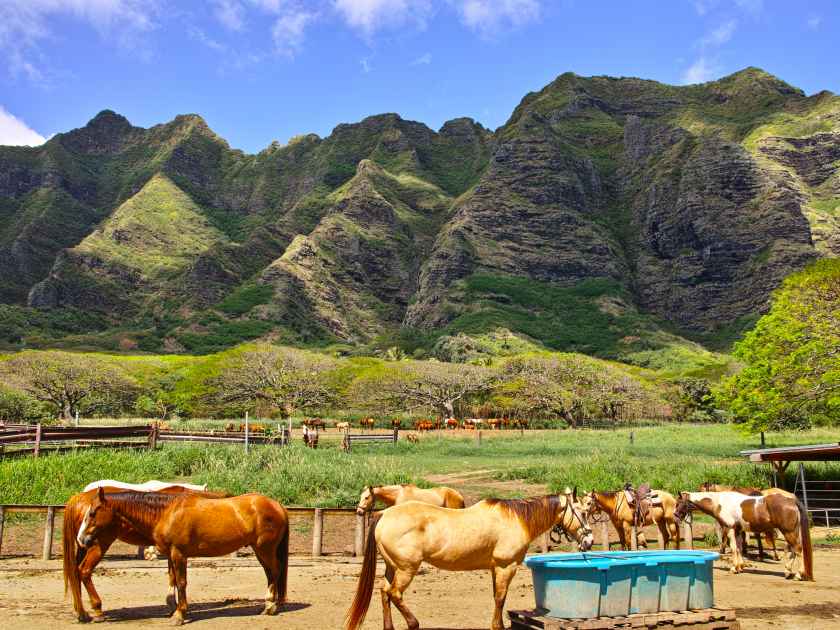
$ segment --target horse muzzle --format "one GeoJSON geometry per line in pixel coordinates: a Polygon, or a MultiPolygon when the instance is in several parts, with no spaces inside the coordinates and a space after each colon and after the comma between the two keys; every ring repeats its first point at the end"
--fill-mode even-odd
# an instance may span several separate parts
{"type": "Polygon", "coordinates": [[[363,516],[366,514],[366,510],[357,507],[356,512],[357,515],[359,516],[363,516]]]}
{"type": "Polygon", "coordinates": [[[76,538],[77,542],[81,547],[88,548],[94,543],[94,537],[89,535],[85,535],[76,538]]]}
{"type": "Polygon", "coordinates": [[[592,547],[594,543],[594,537],[591,531],[584,534],[578,542],[579,550],[583,552],[589,551],[592,547]]]}

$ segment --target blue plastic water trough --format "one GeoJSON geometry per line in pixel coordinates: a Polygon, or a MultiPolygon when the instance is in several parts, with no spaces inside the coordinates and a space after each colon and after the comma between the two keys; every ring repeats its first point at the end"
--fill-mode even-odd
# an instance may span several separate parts
{"type": "Polygon", "coordinates": [[[713,561],[719,557],[718,553],[704,551],[669,551],[595,552],[565,554],[544,554],[526,558],[525,563],[532,572],[537,607],[548,610],[547,615],[562,618],[592,618],[602,616],[623,616],[634,613],[650,613],[709,608],[714,605],[713,580],[713,561]]]}

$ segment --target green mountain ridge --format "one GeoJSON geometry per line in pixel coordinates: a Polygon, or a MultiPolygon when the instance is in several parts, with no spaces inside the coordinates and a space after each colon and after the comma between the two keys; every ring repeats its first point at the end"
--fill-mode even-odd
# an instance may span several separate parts
{"type": "Polygon", "coordinates": [[[50,345],[50,340],[96,346],[203,352],[266,335],[289,343],[343,343],[361,347],[380,339],[433,338],[508,329],[546,347],[614,357],[639,356],[687,336],[703,340],[741,329],[766,309],[769,294],[784,277],[818,257],[840,257],[840,98],[825,91],[811,96],[758,69],[749,68],[715,82],[676,87],[642,79],[562,75],[540,91],[526,95],[503,127],[491,132],[467,117],[446,122],[438,131],[389,113],[338,126],[326,139],[309,133],[251,155],[232,149],[195,114],[142,130],[108,109],[80,129],[57,135],[39,148],[0,147],[0,293],[2,337],[7,344],[50,345]],[[32,323],[53,317],[65,323],[71,312],[76,341],[61,337],[63,328],[32,323]]]}

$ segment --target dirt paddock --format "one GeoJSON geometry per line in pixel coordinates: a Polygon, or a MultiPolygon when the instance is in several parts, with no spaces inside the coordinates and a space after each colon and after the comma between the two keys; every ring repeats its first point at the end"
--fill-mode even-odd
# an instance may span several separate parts
{"type": "MultiPolygon", "coordinates": [[[[341,629],[344,614],[353,595],[360,563],[354,559],[335,557],[316,560],[294,555],[291,562],[289,603],[277,617],[259,616],[265,587],[263,571],[251,557],[191,561],[188,576],[191,625],[209,630],[241,628],[278,628],[294,630],[341,629]]],[[[816,630],[840,628],[840,550],[817,550],[815,554],[816,583],[784,581],[780,562],[753,562],[744,575],[732,576],[720,562],[715,571],[716,605],[736,608],[744,630],[755,630],[769,627],[816,630]]],[[[65,600],[59,560],[47,562],[21,558],[0,561],[0,617],[5,628],[52,629],[73,624],[70,602],[65,600]]],[[[414,610],[425,630],[443,629],[480,630],[488,628],[492,607],[489,576],[485,572],[451,573],[425,568],[406,593],[406,602],[414,610]]],[[[167,625],[167,612],[163,604],[167,591],[166,562],[110,558],[101,564],[94,580],[103,599],[108,624],[124,629],[167,625]]],[[[522,569],[511,587],[507,609],[533,608],[533,594],[528,569],[522,569]]],[[[381,607],[375,596],[364,629],[381,629],[381,607]]],[[[398,628],[405,626],[395,610],[398,628]]]]}

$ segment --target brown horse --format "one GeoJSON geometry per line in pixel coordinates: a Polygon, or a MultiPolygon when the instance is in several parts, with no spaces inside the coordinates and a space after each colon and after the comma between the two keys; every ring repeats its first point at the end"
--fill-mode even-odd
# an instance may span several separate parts
{"type": "Polygon", "coordinates": [[[267,577],[268,589],[263,614],[274,615],[286,598],[289,548],[289,529],[287,512],[281,504],[260,494],[249,494],[228,498],[211,499],[192,494],[170,495],[159,493],[120,492],[109,494],[100,489],[87,511],[77,535],[78,543],[87,548],[95,543],[100,532],[108,532],[116,520],[126,522],[132,529],[153,542],[158,550],[169,559],[169,585],[175,589],[175,609],[171,618],[174,625],[183,625],[187,609],[186,584],[187,558],[192,557],[213,557],[227,555],[244,546],[251,546],[267,577]]]}
{"type": "MultiPolygon", "coordinates": [[[[606,513],[618,533],[620,543],[625,550],[629,549],[634,521],[634,509],[628,503],[624,491],[608,492],[601,492],[593,490],[584,497],[582,503],[590,516],[596,512],[601,511],[606,513]]],[[[644,526],[655,524],[661,533],[665,549],[672,540],[676,549],[680,549],[680,538],[674,514],[676,506],[676,500],[672,494],[662,490],[651,490],[660,497],[661,505],[651,505],[645,516],[644,526]]],[[[647,548],[647,543],[644,533],[640,530],[637,535],[639,545],[647,548]]]]}
{"type": "Polygon", "coordinates": [[[369,530],[365,555],[356,593],[345,623],[346,630],[357,630],[364,620],[371,600],[376,571],[377,551],[382,555],[387,567],[381,589],[384,630],[394,630],[390,604],[394,603],[405,619],[410,630],[418,630],[419,623],[403,601],[403,595],[424,561],[443,570],[456,571],[488,569],[491,573],[495,606],[491,630],[503,630],[502,612],[509,585],[524,557],[532,540],[555,525],[576,537],[582,550],[590,549],[592,542],[592,535],[580,505],[574,499],[572,491],[564,495],[554,495],[524,500],[487,499],[465,509],[449,509],[412,501],[386,509],[369,530]]]}
{"type": "MultiPolygon", "coordinates": [[[[102,620],[102,601],[93,583],[92,576],[94,570],[114,541],[119,540],[132,545],[147,547],[154,544],[152,540],[144,536],[122,520],[114,521],[111,528],[102,530],[95,543],[86,548],[77,545],[77,535],[86,514],[98,492],[100,485],[89,484],[90,489],[71,497],[66,504],[63,517],[63,565],[65,593],[69,590],[72,596],[74,609],[79,622],[87,622],[92,620],[91,616],[85,611],[81,595],[81,587],[83,583],[89,597],[95,620],[102,620]]],[[[227,495],[194,490],[190,486],[171,485],[159,488],[157,492],[168,494],[197,493],[207,497],[222,497],[227,495]]],[[[106,481],[103,489],[105,493],[124,492],[130,484],[106,481]]]]}
{"type": "Polygon", "coordinates": [[[463,497],[458,491],[447,487],[439,487],[428,489],[422,489],[412,484],[404,484],[400,485],[378,486],[367,486],[362,492],[357,508],[357,514],[361,515],[374,509],[377,499],[388,506],[400,504],[409,501],[417,501],[442,507],[457,509],[464,508],[465,504],[463,497]]]}
{"type": "Polygon", "coordinates": [[[785,578],[813,580],[813,555],[807,511],[797,499],[777,493],[772,493],[765,496],[751,496],[733,492],[681,492],[677,510],[678,518],[695,508],[713,517],[728,534],[732,551],[731,573],[742,573],[744,568],[742,532],[761,533],[777,529],[781,531],[786,541],[785,578]]]}

